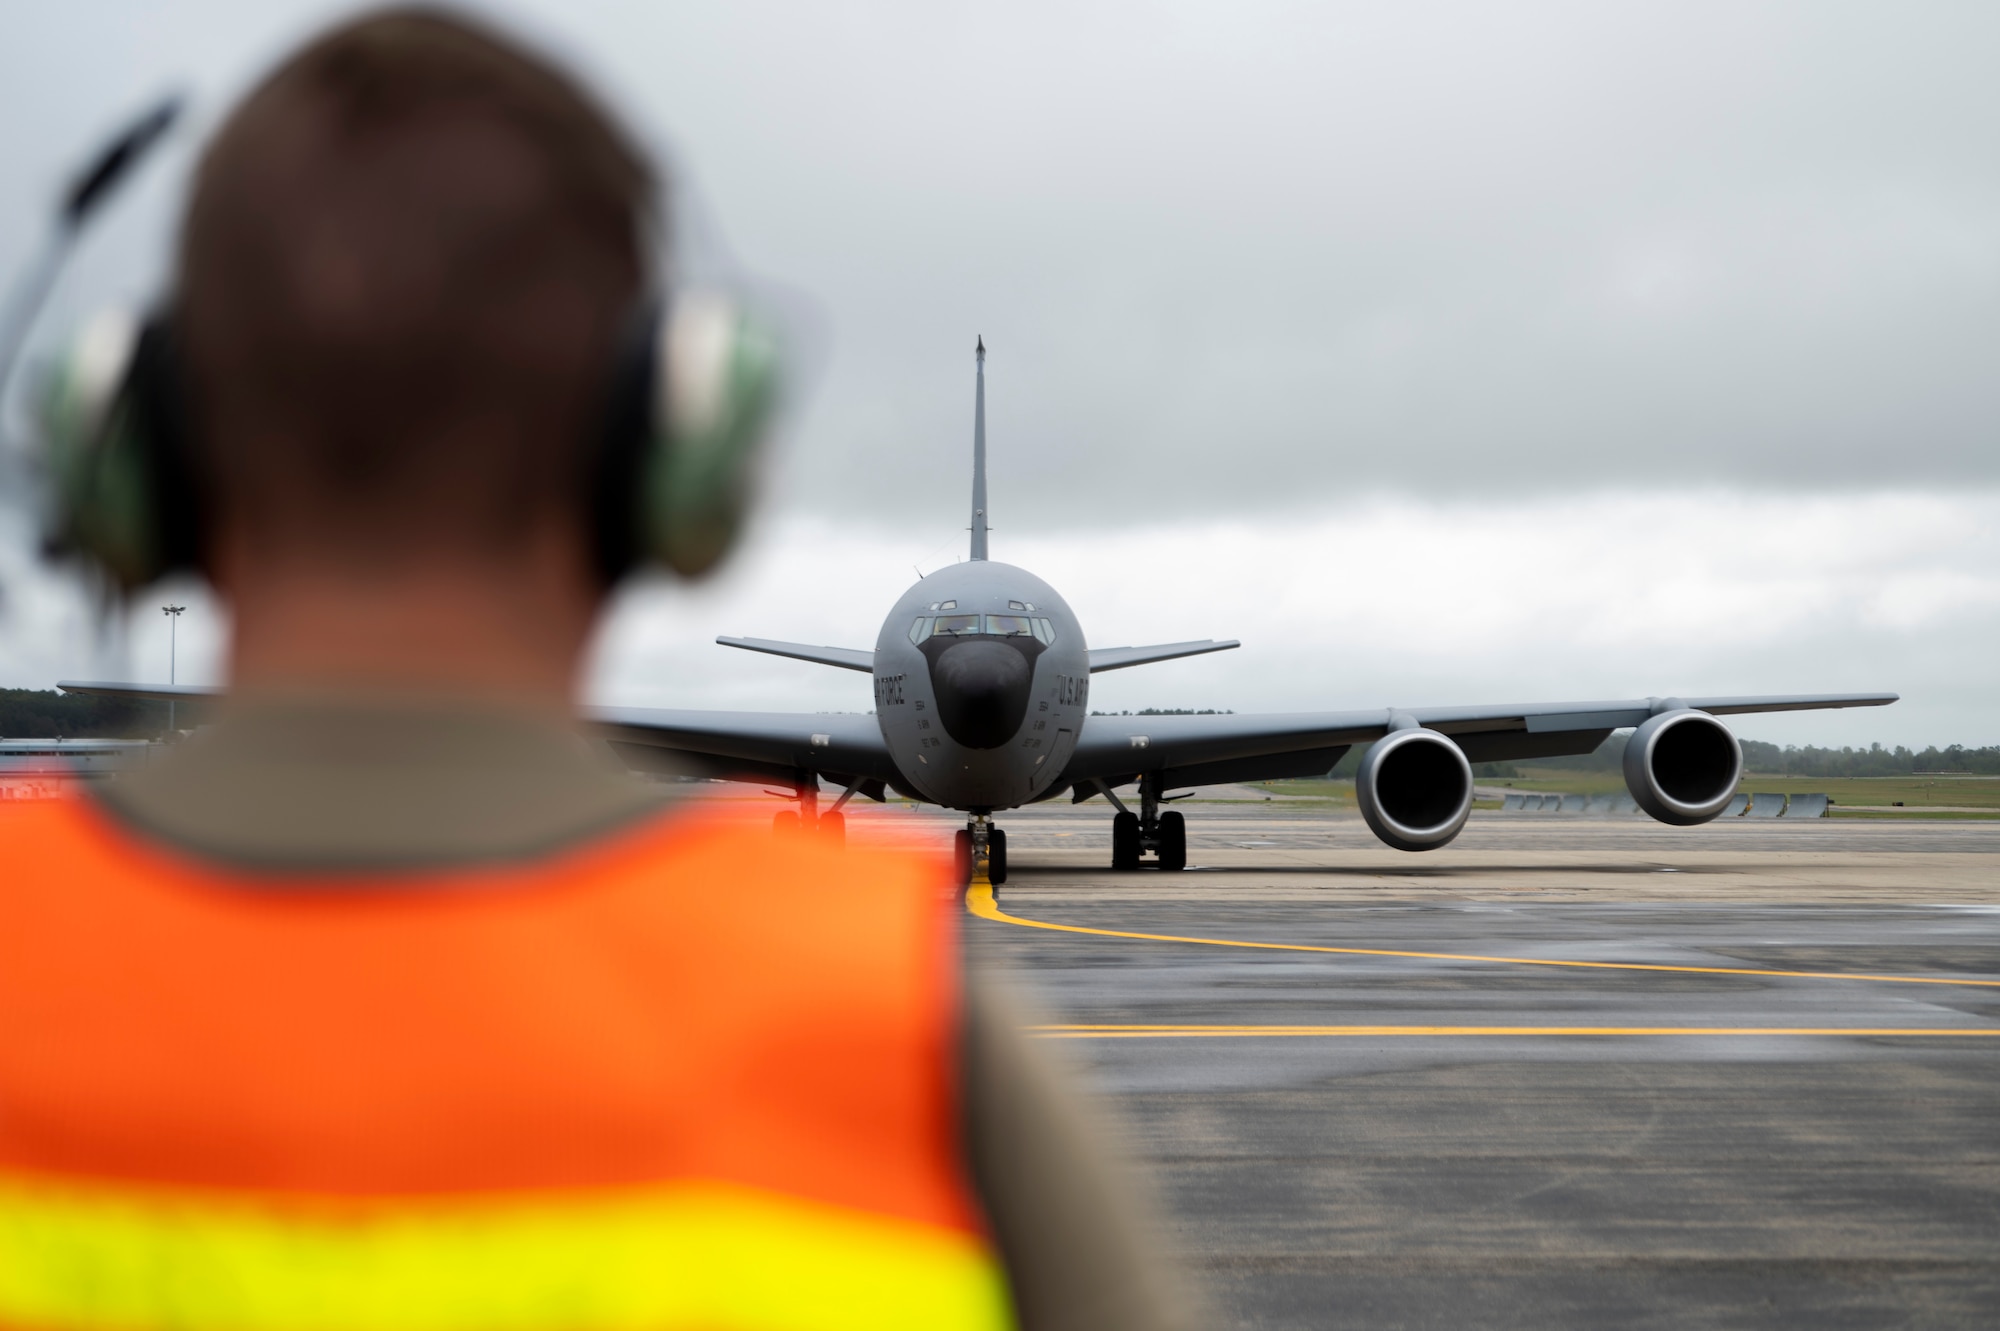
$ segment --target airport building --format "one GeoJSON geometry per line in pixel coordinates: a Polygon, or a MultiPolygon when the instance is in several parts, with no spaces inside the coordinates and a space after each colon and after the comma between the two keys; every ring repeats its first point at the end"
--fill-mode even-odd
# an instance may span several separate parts
{"type": "Polygon", "coordinates": [[[101,780],[148,760],[156,745],[150,741],[119,739],[0,739],[0,800],[42,799],[56,797],[80,782],[101,780]]]}

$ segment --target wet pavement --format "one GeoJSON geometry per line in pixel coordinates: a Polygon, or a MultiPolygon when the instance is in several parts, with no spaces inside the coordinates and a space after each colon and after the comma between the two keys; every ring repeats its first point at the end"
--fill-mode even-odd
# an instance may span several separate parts
{"type": "Polygon", "coordinates": [[[968,921],[974,953],[1034,992],[1052,1051],[1075,1060],[1117,1108],[1132,1150],[1149,1163],[1171,1217],[1170,1243],[1203,1277],[1226,1324],[1263,1327],[1871,1327],[2000,1325],[2000,824],[1844,822],[1669,829],[1646,821],[1478,818],[1447,851],[1417,857],[1381,849],[1356,818],[1246,804],[1187,805],[1192,872],[1108,871],[1108,818],[1100,803],[1008,813],[1011,867],[993,918],[968,921]]]}

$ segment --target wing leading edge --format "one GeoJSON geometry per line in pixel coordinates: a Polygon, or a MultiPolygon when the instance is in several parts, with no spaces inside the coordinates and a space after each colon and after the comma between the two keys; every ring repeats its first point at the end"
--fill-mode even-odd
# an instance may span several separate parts
{"type": "Polygon", "coordinates": [[[134,701],[187,702],[211,701],[220,697],[221,691],[210,686],[143,685],[82,681],[59,681],[56,686],[62,693],[89,696],[99,696],[134,701]]]}
{"type": "MultiPolygon", "coordinates": [[[[637,770],[793,785],[803,777],[823,775],[842,787],[858,780],[871,798],[880,798],[884,786],[895,786],[899,778],[875,719],[869,715],[700,711],[633,708],[593,708],[582,713],[589,731],[606,740],[624,761],[637,770]]],[[[142,701],[177,702],[183,705],[217,700],[223,691],[203,686],[153,686],[64,680],[56,687],[68,693],[142,701]]]]}
{"type": "Polygon", "coordinates": [[[625,761],[637,770],[791,785],[805,777],[822,775],[842,786],[858,781],[873,798],[881,798],[882,787],[901,783],[874,716],[863,714],[728,712],[631,708],[592,708],[582,714],[588,728],[606,740],[625,761]]]}

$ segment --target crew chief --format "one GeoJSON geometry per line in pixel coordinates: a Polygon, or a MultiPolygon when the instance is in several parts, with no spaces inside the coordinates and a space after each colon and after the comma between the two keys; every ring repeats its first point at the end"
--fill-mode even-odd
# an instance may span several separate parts
{"type": "Polygon", "coordinates": [[[0,1324],[49,1331],[173,1327],[261,1331],[496,1328],[1169,1327],[1188,1323],[1083,1115],[990,984],[966,972],[938,862],[778,839],[617,773],[569,725],[583,652],[620,569],[604,557],[602,425],[620,346],[645,302],[655,183],[644,158],[573,79],[504,34],[438,11],[385,11],[340,25],[293,54],[247,97],[206,146],[185,217],[169,303],[180,437],[199,521],[197,563],[230,607],[230,697],[210,726],[140,774],[14,817],[0,885],[0,1324]]]}

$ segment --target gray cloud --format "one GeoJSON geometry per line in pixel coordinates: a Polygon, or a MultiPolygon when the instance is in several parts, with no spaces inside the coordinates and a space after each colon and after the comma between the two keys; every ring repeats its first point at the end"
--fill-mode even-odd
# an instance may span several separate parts
{"type": "MultiPolygon", "coordinates": [[[[1116,6],[740,5],[696,9],[584,4],[515,15],[603,76],[641,125],[679,144],[724,230],[750,267],[813,294],[831,333],[829,358],[795,430],[780,496],[786,507],[886,522],[958,502],[969,426],[971,335],[989,338],[996,490],[1034,496],[998,519],[1018,528],[1320,503],[1355,489],[1462,495],[1665,481],[1779,490],[1999,481],[2000,89],[1987,67],[2000,15],[1979,5],[1116,6]]],[[[17,24],[0,65],[10,111],[0,132],[0,257],[26,252],[42,190],[91,134],[148,90],[185,79],[206,92],[211,114],[270,53],[329,10],[210,2],[160,14],[138,4],[43,10],[17,24]]],[[[162,182],[133,204],[71,295],[134,281],[168,224],[173,188],[162,182]]]]}
{"type": "MultiPolygon", "coordinates": [[[[744,251],[820,294],[838,332],[832,368],[801,434],[795,496],[901,512],[959,488],[968,401],[966,334],[989,336],[996,477],[1059,479],[1015,525],[1318,502],[1352,487],[1471,494],[1655,480],[1787,489],[1994,479],[2000,304],[2000,100],[1978,54],[1996,33],[1984,10],[1673,6],[1339,9],[1019,9],[807,19],[738,8],[698,40],[717,55],[698,84],[651,95],[683,135],[744,251]]],[[[638,50],[605,48],[635,87],[638,50]]]]}
{"type": "MultiPolygon", "coordinates": [[[[841,683],[767,661],[717,663],[717,630],[865,642],[912,560],[933,568],[963,543],[973,334],[988,339],[997,554],[1035,554],[1118,635],[1244,634],[1258,649],[1130,680],[1131,702],[1262,707],[1666,689],[1904,688],[1910,703],[1876,715],[1772,723],[1771,738],[1990,739],[1993,553],[1979,523],[1906,523],[1897,496],[1945,491],[1977,517],[2000,492],[2000,84],[1989,73],[2000,11],[1976,4],[1279,5],[931,4],[640,6],[552,2],[506,13],[600,77],[641,128],[674,144],[745,267],[812,296],[828,335],[818,382],[795,423],[759,548],[718,585],[666,597],[642,589],[611,624],[595,687],[623,702],[848,706],[841,683]],[[1557,633],[1683,578],[1675,539],[1703,552],[1679,639],[1597,642],[1557,633]],[[1258,567],[1365,587],[1416,544],[1429,590],[1419,609],[1343,592],[1280,613],[1255,605],[1258,567]],[[1922,548],[1923,577],[1871,582],[1883,560],[1853,554],[1857,523],[1922,548]],[[1459,603],[1513,615],[1522,633],[1436,635],[1459,603]],[[1665,509],[1630,509],[1647,532],[1571,517],[1660,488],[1665,509]],[[1871,609],[1784,620],[1866,586],[1911,622],[1871,609]],[[1848,552],[1818,573],[1741,576],[1772,551],[1810,567],[1819,548],[1848,552]],[[1581,570],[1608,586],[1600,597],[1524,591],[1524,550],[1534,588],[1581,570]],[[1188,624],[1190,562],[1229,584],[1188,624]],[[1373,522],[1357,494],[1418,496],[1406,520],[1373,522]]],[[[191,86],[210,119],[278,51],[339,7],[197,0],[171,8],[107,0],[12,15],[0,59],[0,274],[29,252],[56,184],[98,135],[159,89],[191,86]]],[[[159,673],[165,642],[150,605],[107,640],[64,585],[28,571],[18,529],[0,522],[8,612],[0,655],[5,681],[43,685],[60,673],[159,673]]],[[[49,332],[95,302],[157,290],[192,136],[109,216],[63,287],[49,332]]],[[[224,625],[211,606],[182,641],[184,667],[212,678],[224,625]]]]}

